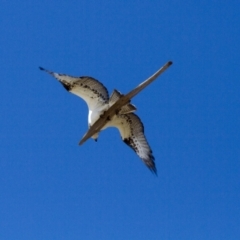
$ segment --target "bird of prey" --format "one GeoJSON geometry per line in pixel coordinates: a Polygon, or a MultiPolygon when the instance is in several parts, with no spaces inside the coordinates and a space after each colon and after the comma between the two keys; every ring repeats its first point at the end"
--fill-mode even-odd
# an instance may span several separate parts
{"type": "MultiPolygon", "coordinates": [[[[91,77],[86,76],[78,77],[68,76],[70,75],[56,73],[45,69],[41,67],[38,67],[42,70],[48,73],[57,79],[63,86],[67,91],[72,93],[83,99],[87,103],[89,111],[88,116],[88,124],[89,128],[100,118],[102,114],[110,108],[122,95],[118,90],[114,90],[110,97],[109,96],[108,91],[104,85],[97,80],[91,77]]],[[[105,129],[109,127],[116,127],[119,131],[122,139],[126,144],[132,148],[145,164],[153,173],[157,174],[157,172],[152,151],[148,143],[144,134],[144,127],[139,117],[134,113],[133,113],[136,109],[136,107],[130,103],[125,104],[111,119],[107,119],[106,123],[101,130],[105,129]]],[[[99,131],[91,137],[97,142],[99,131]]]]}

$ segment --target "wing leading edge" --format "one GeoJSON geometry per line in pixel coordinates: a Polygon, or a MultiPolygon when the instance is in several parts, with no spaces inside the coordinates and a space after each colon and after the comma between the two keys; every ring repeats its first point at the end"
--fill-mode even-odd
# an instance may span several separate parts
{"type": "Polygon", "coordinates": [[[63,86],[66,90],[78,96],[84,100],[87,103],[89,110],[95,110],[96,108],[100,108],[107,103],[108,103],[109,97],[108,91],[106,87],[100,82],[94,78],[85,76],[81,77],[73,77],[65,74],[61,74],[50,71],[45,69],[41,67],[39,67],[41,71],[42,70],[48,73],[57,79],[63,86]]]}

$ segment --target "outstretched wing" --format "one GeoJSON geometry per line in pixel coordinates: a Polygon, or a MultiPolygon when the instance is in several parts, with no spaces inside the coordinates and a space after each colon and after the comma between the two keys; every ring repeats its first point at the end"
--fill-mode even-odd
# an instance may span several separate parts
{"type": "Polygon", "coordinates": [[[131,147],[142,160],[150,170],[156,174],[157,174],[156,166],[155,165],[154,160],[154,156],[152,155],[152,151],[145,137],[144,132],[144,127],[140,119],[137,115],[133,113],[128,113],[130,114],[121,114],[115,115],[113,119],[109,122],[108,126],[110,126],[117,127],[120,132],[122,139],[127,145],[131,147]]]}
{"type": "Polygon", "coordinates": [[[61,74],[53,72],[52,72],[41,67],[39,67],[41,71],[42,70],[48,73],[54,77],[63,85],[66,90],[82,98],[87,103],[89,110],[93,110],[100,107],[104,105],[108,102],[109,98],[108,92],[105,86],[97,80],[91,77],[84,76],[82,77],[73,77],[65,74],[61,74]]]}

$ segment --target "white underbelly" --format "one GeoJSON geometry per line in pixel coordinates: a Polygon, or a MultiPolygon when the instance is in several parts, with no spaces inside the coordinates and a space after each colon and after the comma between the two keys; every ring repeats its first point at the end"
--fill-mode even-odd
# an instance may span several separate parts
{"type": "Polygon", "coordinates": [[[89,110],[88,119],[88,123],[91,127],[100,117],[108,108],[108,106],[104,106],[102,109],[94,110],[95,111],[89,110]]]}

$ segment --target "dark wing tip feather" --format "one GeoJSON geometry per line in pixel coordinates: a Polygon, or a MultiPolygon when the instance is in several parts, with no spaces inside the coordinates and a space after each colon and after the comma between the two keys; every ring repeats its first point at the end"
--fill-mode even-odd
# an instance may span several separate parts
{"type": "Polygon", "coordinates": [[[155,159],[153,155],[151,149],[150,151],[147,158],[142,158],[142,159],[144,163],[149,169],[149,170],[157,176],[157,169],[155,163],[155,159]]]}
{"type": "Polygon", "coordinates": [[[147,159],[147,162],[144,158],[144,162],[151,172],[155,174],[157,177],[157,170],[155,164],[153,155],[151,154],[149,157],[149,159],[147,159]]]}
{"type": "Polygon", "coordinates": [[[45,71],[45,69],[39,66],[39,69],[43,71],[45,71]]]}
{"type": "Polygon", "coordinates": [[[152,168],[149,168],[151,172],[157,176],[158,176],[156,167],[152,168]]]}

